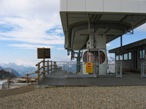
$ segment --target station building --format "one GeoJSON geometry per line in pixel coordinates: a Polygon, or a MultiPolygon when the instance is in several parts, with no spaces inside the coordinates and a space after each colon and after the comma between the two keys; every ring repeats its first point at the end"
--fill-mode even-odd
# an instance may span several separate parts
{"type": "Polygon", "coordinates": [[[71,54],[71,57],[75,57],[75,53],[78,52],[77,59],[77,64],[83,61],[83,65],[77,66],[77,72],[83,72],[83,74],[87,74],[86,68],[84,65],[85,64],[89,62],[93,63],[93,67],[94,69],[92,73],[94,74],[101,75],[106,75],[107,71],[108,62],[107,51],[106,44],[114,40],[119,37],[121,38],[121,47],[110,51],[112,53],[116,53],[116,62],[118,61],[122,61],[124,69],[126,70],[130,69],[139,70],[141,61],[143,61],[143,54],[146,52],[141,48],[143,47],[143,43],[141,43],[145,41],[139,42],[122,47],[122,36],[128,33],[129,34],[133,34],[134,29],[142,25],[146,22],[146,0],[61,0],[60,3],[60,14],[62,26],[65,38],[65,41],[64,46],[68,53],[69,54],[71,54]],[[83,51],[83,55],[81,58],[81,52],[79,51],[83,51]],[[92,60],[94,56],[94,61],[92,62],[92,60]],[[124,63],[128,63],[128,66],[124,63]],[[138,58],[139,56],[140,54],[140,59],[138,58]],[[140,42],[140,47],[139,45],[140,42]]]}
{"type": "Polygon", "coordinates": [[[120,62],[122,63],[122,68],[123,72],[130,71],[142,72],[141,71],[141,64],[145,62],[146,60],[146,39],[144,39],[133,43],[131,43],[127,45],[113,49],[108,52],[111,53],[115,53],[115,63],[120,62]]]}

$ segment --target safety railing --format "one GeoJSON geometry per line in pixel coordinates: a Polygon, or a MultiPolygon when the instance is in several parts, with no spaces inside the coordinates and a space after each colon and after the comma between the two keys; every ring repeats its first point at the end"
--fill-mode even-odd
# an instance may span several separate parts
{"type": "MultiPolygon", "coordinates": [[[[78,63],[74,61],[51,61],[49,60],[45,61],[47,60],[42,60],[42,61],[37,64],[36,63],[37,69],[36,73],[37,75],[37,80],[39,84],[39,80],[43,79],[41,78],[52,77],[59,77],[63,76],[65,77],[76,76],[74,77],[81,76],[86,77],[90,76],[88,77],[93,77],[98,76],[99,72],[99,67],[95,67],[97,66],[96,63],[93,63],[92,71],[91,73],[86,71],[88,69],[86,69],[87,67],[85,63],[83,62],[78,63]]],[[[115,64],[111,64],[107,65],[109,66],[108,68],[103,66],[103,67],[107,69],[107,72],[105,72],[105,76],[107,74],[108,76],[108,74],[112,75],[116,75],[116,77],[122,77],[122,64],[123,63],[119,62],[115,64]]]]}
{"type": "Polygon", "coordinates": [[[115,63],[111,64],[108,64],[107,73],[108,74],[115,74],[115,63]]]}
{"type": "MultiPolygon", "coordinates": [[[[86,69],[87,68],[86,65],[86,63],[82,62],[78,63],[74,61],[57,61],[56,64],[57,62],[57,66],[61,68],[61,72],[57,72],[61,74],[62,73],[67,74],[80,75],[84,75],[89,76],[87,75],[88,73],[91,77],[92,73],[94,75],[98,75],[99,73],[99,65],[96,64],[98,63],[92,63],[93,66],[92,67],[90,66],[89,70],[91,68],[92,69],[90,74],[89,71],[87,74],[86,69]]],[[[115,64],[110,64],[109,67],[109,71],[107,72],[113,73],[115,76],[115,64]]],[[[104,66],[103,66],[106,70],[108,68],[104,66]]],[[[106,71],[105,74],[108,74],[106,71]]]]}
{"type": "Polygon", "coordinates": [[[54,72],[58,70],[61,70],[61,67],[58,67],[56,61],[51,61],[49,60],[45,61],[47,60],[44,60],[40,61],[37,65],[36,63],[37,69],[36,74],[37,72],[37,80],[39,85],[39,79],[40,81],[41,77],[46,78],[46,75],[50,73],[54,72]]]}
{"type": "Polygon", "coordinates": [[[142,62],[141,65],[141,77],[146,77],[146,62],[142,62]]]}
{"type": "Polygon", "coordinates": [[[122,77],[122,62],[116,62],[115,67],[115,71],[116,77],[122,77]]]}
{"type": "Polygon", "coordinates": [[[73,74],[77,73],[76,70],[77,66],[80,66],[82,65],[80,64],[77,65],[76,62],[68,61],[57,61],[57,67],[61,68],[61,70],[67,73],[75,73],[73,74]]]}

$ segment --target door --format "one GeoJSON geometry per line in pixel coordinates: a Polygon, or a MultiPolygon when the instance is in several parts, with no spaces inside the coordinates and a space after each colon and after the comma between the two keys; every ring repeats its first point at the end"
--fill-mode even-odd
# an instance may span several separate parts
{"type": "Polygon", "coordinates": [[[107,59],[106,50],[100,50],[99,53],[99,75],[106,75],[107,71],[107,59]]]}

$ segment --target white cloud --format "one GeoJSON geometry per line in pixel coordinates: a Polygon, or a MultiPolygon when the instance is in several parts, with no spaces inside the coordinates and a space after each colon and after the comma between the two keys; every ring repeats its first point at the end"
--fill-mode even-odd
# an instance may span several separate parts
{"type": "Polygon", "coordinates": [[[65,50],[65,48],[56,48],[57,50],[61,50],[59,51],[65,50]]]}
{"type": "Polygon", "coordinates": [[[31,61],[29,60],[31,59],[25,60],[27,59],[18,59],[20,60],[16,60],[12,63],[17,63],[17,65],[32,66],[35,67],[35,66],[37,62],[36,60],[34,61],[35,60],[31,61]]]}
{"type": "Polygon", "coordinates": [[[14,18],[6,17],[8,18],[4,18],[3,21],[6,24],[16,25],[16,27],[20,27],[20,29],[17,29],[17,30],[5,33],[6,32],[0,33],[0,41],[1,40],[14,40],[26,42],[32,43],[36,43],[53,44],[63,44],[64,40],[64,38],[59,36],[60,35],[57,35],[59,33],[63,33],[60,31],[55,31],[55,35],[52,36],[52,34],[50,35],[45,32],[48,30],[53,28],[58,24],[52,23],[51,23],[38,19],[30,20],[32,19],[20,18],[14,18]],[[5,39],[4,37],[2,38],[1,36],[5,36],[5,39]],[[49,40],[46,40],[47,39],[49,40]]]}
{"type": "MultiPolygon", "coordinates": [[[[16,47],[20,49],[21,48],[26,49],[23,51],[27,51],[27,49],[35,49],[41,47],[48,47],[55,51],[56,52],[52,56],[51,60],[62,61],[66,61],[71,59],[67,56],[55,54],[59,52],[65,52],[64,48],[61,48],[64,43],[63,30],[62,32],[61,23],[59,12],[59,1],[61,0],[0,0],[0,25],[5,25],[2,27],[0,27],[3,30],[9,28],[10,25],[10,30],[4,31],[0,31],[0,41],[8,42],[12,42],[10,43],[5,43],[10,45],[6,45],[7,47],[9,46],[14,48],[16,47]]],[[[4,57],[0,59],[1,60],[0,62],[7,63],[15,63],[19,65],[33,65],[33,66],[39,61],[36,56],[34,52],[34,50],[33,50],[27,54],[23,54],[18,53],[18,56],[14,54],[13,58],[8,55],[10,54],[4,55],[1,56],[4,57]],[[6,56],[10,57],[9,58],[8,57],[6,61],[6,56]]],[[[17,51],[15,51],[16,53],[17,55],[17,51]]]]}
{"type": "Polygon", "coordinates": [[[71,60],[70,56],[66,56],[68,55],[64,56],[57,55],[53,57],[52,60],[55,61],[62,62],[66,62],[71,60]]]}
{"type": "Polygon", "coordinates": [[[44,45],[40,45],[26,44],[10,44],[9,46],[22,48],[29,49],[44,48],[42,47],[47,48],[54,48],[54,46],[44,45]]]}
{"type": "Polygon", "coordinates": [[[0,0],[0,15],[9,16],[20,16],[32,18],[38,17],[36,18],[50,18],[51,15],[58,12],[59,10],[59,0],[40,0],[42,1],[38,0],[0,0]]]}
{"type": "Polygon", "coordinates": [[[112,45],[109,43],[105,45],[108,47],[110,47],[112,45]]]}
{"type": "Polygon", "coordinates": [[[6,59],[0,59],[0,64],[4,64],[15,63],[18,65],[31,66],[35,67],[35,66],[38,62],[38,60],[31,58],[26,58],[24,59],[15,59],[9,60],[11,59],[4,60],[6,59]]]}
{"type": "MultiPolygon", "coordinates": [[[[52,0],[54,1],[48,0],[43,0],[39,1],[35,0],[1,0],[0,3],[0,24],[10,25],[14,28],[12,31],[6,32],[0,32],[0,40],[9,40],[21,42],[26,43],[26,44],[21,44],[19,47],[30,47],[35,47],[34,44],[39,45],[48,44],[52,45],[59,44],[64,44],[64,37],[61,37],[60,34],[62,34],[62,30],[60,29],[56,29],[54,32],[54,34],[51,34],[47,33],[47,31],[57,26],[57,25],[61,25],[61,23],[59,15],[59,0],[52,0]],[[26,46],[28,44],[27,43],[30,45],[26,46]]],[[[12,46],[18,47],[19,44],[14,44],[12,46]]]]}

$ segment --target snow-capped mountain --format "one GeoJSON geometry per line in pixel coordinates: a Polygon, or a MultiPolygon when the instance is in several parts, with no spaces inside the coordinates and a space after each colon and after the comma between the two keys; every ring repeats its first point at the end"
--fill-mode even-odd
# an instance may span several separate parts
{"type": "Polygon", "coordinates": [[[23,76],[28,73],[33,73],[37,70],[36,69],[35,67],[28,66],[18,65],[14,63],[9,63],[7,64],[0,64],[0,66],[2,66],[4,68],[11,68],[15,70],[17,73],[18,71],[18,75],[19,73],[22,77],[23,76]]]}

